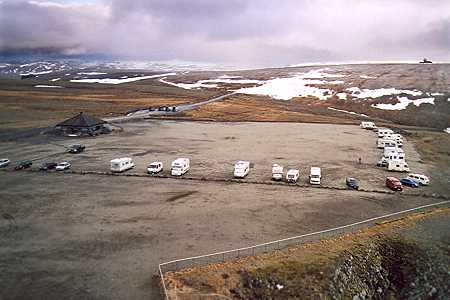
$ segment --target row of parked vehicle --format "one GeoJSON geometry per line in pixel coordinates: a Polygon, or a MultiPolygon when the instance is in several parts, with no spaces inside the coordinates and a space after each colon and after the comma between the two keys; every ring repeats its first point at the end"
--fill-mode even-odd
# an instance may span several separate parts
{"type": "MultiPolygon", "coordinates": [[[[54,170],[61,171],[70,169],[71,165],[68,161],[63,161],[58,163],[56,162],[46,162],[42,164],[38,169],[44,171],[54,170]]],[[[85,146],[80,144],[74,144],[66,147],[68,153],[77,154],[82,152],[85,150],[85,146]]],[[[33,164],[33,160],[24,160],[19,162],[15,165],[14,170],[21,170],[30,168],[33,164]]],[[[0,161],[0,168],[6,167],[10,165],[11,161],[7,158],[2,158],[0,161]]]]}
{"type": "MultiPolygon", "coordinates": [[[[310,184],[319,185],[320,185],[321,179],[321,168],[319,167],[311,167],[309,177],[308,177],[310,184]]],[[[273,164],[272,169],[272,180],[276,181],[280,181],[283,180],[284,172],[284,167],[278,164],[273,164]]],[[[286,173],[285,178],[286,182],[291,183],[295,183],[299,180],[300,176],[300,170],[296,169],[289,169],[286,173]]],[[[238,162],[235,166],[235,177],[239,177],[237,176],[236,175],[236,167],[239,163],[243,163],[242,162],[238,162]]]]}
{"type": "MultiPolygon", "coordinates": [[[[46,162],[42,164],[39,168],[39,170],[44,171],[54,170],[61,171],[70,169],[71,165],[69,162],[64,161],[59,163],[53,162],[46,162]]],[[[33,164],[34,163],[30,160],[23,160],[25,161],[20,161],[14,168],[14,170],[21,170],[30,168],[33,164]]],[[[11,162],[9,159],[0,159],[0,168],[9,166],[11,162]]]]}
{"type": "MultiPolygon", "coordinates": [[[[377,163],[377,167],[386,167],[388,171],[406,172],[410,172],[410,169],[406,161],[406,156],[404,150],[402,149],[403,145],[403,138],[400,134],[396,133],[391,129],[382,127],[378,128],[374,122],[361,122],[361,128],[371,130],[377,133],[378,140],[377,141],[377,148],[383,149],[382,157],[377,163]]],[[[408,176],[400,179],[392,176],[386,177],[386,186],[392,190],[397,191],[402,191],[404,186],[416,188],[422,185],[429,185],[430,179],[426,176],[422,174],[409,173],[408,176]]]]}

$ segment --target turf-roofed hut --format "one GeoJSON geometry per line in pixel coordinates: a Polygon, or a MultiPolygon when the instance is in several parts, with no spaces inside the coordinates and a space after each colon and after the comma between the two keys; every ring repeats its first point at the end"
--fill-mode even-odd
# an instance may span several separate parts
{"type": "Polygon", "coordinates": [[[67,135],[78,135],[76,136],[86,135],[93,136],[104,133],[109,133],[110,129],[106,126],[107,122],[103,120],[86,114],[87,113],[80,112],[79,114],[60,123],[55,126],[56,131],[62,134],[67,135]]]}

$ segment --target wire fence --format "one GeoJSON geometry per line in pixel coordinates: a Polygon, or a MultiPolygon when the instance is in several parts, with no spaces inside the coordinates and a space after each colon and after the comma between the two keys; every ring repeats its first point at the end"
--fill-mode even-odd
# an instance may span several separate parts
{"type": "Polygon", "coordinates": [[[429,208],[446,205],[450,204],[450,200],[440,202],[421,206],[368,219],[350,224],[315,232],[264,243],[247,247],[235,249],[197,256],[174,260],[162,263],[158,267],[161,279],[162,286],[166,299],[169,300],[163,273],[170,271],[176,271],[187,268],[223,262],[237,259],[241,257],[251,256],[285,248],[289,246],[299,245],[310,242],[317,241],[343,234],[353,232],[381,221],[386,221],[403,216],[410,213],[425,210],[429,208]]]}

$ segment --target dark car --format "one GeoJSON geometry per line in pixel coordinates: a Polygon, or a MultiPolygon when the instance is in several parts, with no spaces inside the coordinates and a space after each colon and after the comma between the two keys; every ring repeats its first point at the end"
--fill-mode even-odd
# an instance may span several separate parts
{"type": "Polygon", "coordinates": [[[39,170],[44,171],[52,170],[56,168],[57,164],[58,163],[52,162],[45,162],[47,163],[43,163],[40,167],[39,170]]]}
{"type": "Polygon", "coordinates": [[[359,182],[354,178],[347,178],[346,181],[346,185],[350,188],[357,190],[359,189],[359,182]]]}
{"type": "Polygon", "coordinates": [[[14,169],[16,170],[20,170],[28,168],[30,168],[32,164],[32,161],[28,160],[24,161],[22,161],[17,165],[16,165],[14,169]]]}
{"type": "Polygon", "coordinates": [[[83,152],[85,150],[85,146],[84,145],[74,144],[76,145],[72,145],[68,148],[68,152],[71,153],[73,153],[74,154],[83,152]]]}
{"type": "Polygon", "coordinates": [[[419,183],[414,180],[410,178],[404,178],[400,179],[401,184],[407,186],[415,188],[418,188],[419,187],[419,183]]]}

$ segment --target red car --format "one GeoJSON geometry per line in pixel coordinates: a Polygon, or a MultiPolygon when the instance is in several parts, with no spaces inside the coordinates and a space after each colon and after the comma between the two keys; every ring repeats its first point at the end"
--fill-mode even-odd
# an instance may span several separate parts
{"type": "Polygon", "coordinates": [[[394,191],[402,191],[403,189],[402,185],[399,179],[394,177],[387,177],[386,180],[386,186],[390,189],[394,191]]]}

